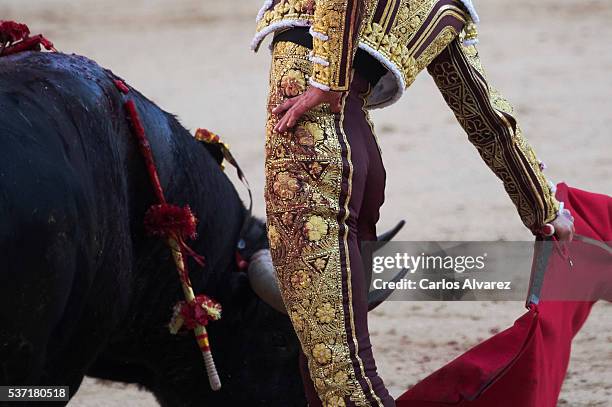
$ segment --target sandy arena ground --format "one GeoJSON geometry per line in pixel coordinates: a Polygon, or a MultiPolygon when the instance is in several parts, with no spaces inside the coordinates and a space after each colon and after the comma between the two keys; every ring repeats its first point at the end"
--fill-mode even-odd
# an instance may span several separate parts
{"type": "MultiPolygon", "coordinates": [[[[33,0],[3,0],[0,4],[0,19],[14,19],[28,23],[34,33],[44,32],[60,50],[88,56],[122,76],[165,109],[178,114],[187,128],[206,127],[220,133],[230,144],[254,187],[256,213],[263,216],[263,130],[269,53],[265,50],[255,56],[248,49],[260,0],[221,1],[203,0],[33,0]]],[[[612,115],[609,102],[612,91],[612,54],[610,50],[612,6],[609,0],[475,0],[482,18],[480,51],[492,82],[515,103],[525,134],[548,165],[549,178],[588,190],[612,194],[612,115]]],[[[409,222],[399,238],[406,240],[530,240],[497,179],[489,173],[455,121],[426,72],[397,105],[373,114],[388,173],[387,200],[382,212],[382,230],[403,217],[409,222]]],[[[371,331],[379,370],[395,396],[417,381],[498,330],[508,327],[523,311],[521,303],[393,303],[382,307],[371,316],[371,331]]],[[[591,317],[575,341],[570,369],[561,397],[560,406],[609,406],[612,399],[612,305],[602,303],[596,306],[591,317]]],[[[105,384],[87,378],[70,406],[155,406],[155,400],[149,393],[121,384],[105,384]]]]}

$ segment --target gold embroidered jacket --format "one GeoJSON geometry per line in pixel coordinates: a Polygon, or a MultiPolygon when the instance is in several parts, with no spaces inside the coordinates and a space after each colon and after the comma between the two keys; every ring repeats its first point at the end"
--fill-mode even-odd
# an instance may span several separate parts
{"type": "MultiPolygon", "coordinates": [[[[413,83],[418,73],[425,69],[458,35],[468,44],[475,39],[470,27],[480,20],[470,0],[267,0],[257,16],[257,31],[251,46],[255,52],[268,34],[294,27],[309,27],[313,40],[313,48],[310,58],[313,65],[309,84],[325,90],[343,91],[348,89],[352,62],[357,48],[361,48],[379,61],[387,70],[387,74],[380,79],[368,97],[366,108],[378,108],[390,105],[401,97],[405,89],[413,83]]],[[[520,135],[513,131],[512,143],[520,153],[516,157],[499,160],[493,156],[485,158],[486,162],[503,182],[518,210],[525,225],[534,231],[556,217],[559,205],[540,168],[532,149],[520,135]],[[535,181],[523,182],[516,178],[504,176],[503,167],[509,167],[512,160],[519,161],[524,157],[528,162],[522,174],[527,179],[534,179],[528,174],[535,174],[535,181]]],[[[486,147],[473,142],[480,151],[486,147]]]]}
{"type": "Polygon", "coordinates": [[[252,49],[257,50],[261,42],[268,34],[293,27],[309,27],[313,38],[313,51],[311,57],[314,72],[309,83],[322,89],[342,91],[348,89],[348,79],[354,55],[358,47],[369,53],[385,66],[388,72],[372,91],[368,101],[368,108],[379,108],[392,104],[400,98],[405,88],[411,85],[418,74],[430,61],[457,33],[452,26],[443,24],[445,18],[452,17],[464,23],[468,20],[478,21],[478,17],[474,10],[470,0],[453,1],[425,0],[267,0],[258,15],[256,34],[252,44],[252,49]]]}

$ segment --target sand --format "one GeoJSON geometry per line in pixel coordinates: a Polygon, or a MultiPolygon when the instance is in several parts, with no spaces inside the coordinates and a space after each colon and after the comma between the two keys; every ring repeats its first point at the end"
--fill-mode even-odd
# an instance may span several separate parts
{"type": "MultiPolygon", "coordinates": [[[[0,5],[0,18],[27,22],[34,33],[44,32],[60,50],[89,56],[121,76],[168,111],[178,114],[187,128],[206,127],[222,135],[232,147],[255,190],[255,212],[263,217],[263,129],[269,55],[266,50],[255,56],[248,49],[260,1],[164,0],[83,0],[78,2],[66,0],[4,0],[0,5]]],[[[480,50],[491,81],[514,102],[525,134],[549,168],[549,179],[612,195],[612,140],[609,133],[612,123],[609,100],[612,90],[612,55],[610,49],[612,6],[608,0],[513,0],[476,1],[482,20],[480,50]]],[[[373,114],[388,173],[387,199],[382,211],[381,230],[404,218],[408,222],[400,240],[530,240],[530,233],[524,229],[508,197],[467,140],[430,79],[425,72],[398,104],[373,114]]],[[[371,335],[380,372],[395,396],[405,389],[491,334],[510,325],[524,311],[521,303],[396,303],[384,305],[371,316],[371,335]]],[[[612,305],[601,303],[594,308],[593,314],[576,339],[569,372],[561,396],[560,406],[609,406],[612,399],[612,305]]],[[[86,379],[70,406],[155,406],[153,396],[132,386],[86,379]]]]}

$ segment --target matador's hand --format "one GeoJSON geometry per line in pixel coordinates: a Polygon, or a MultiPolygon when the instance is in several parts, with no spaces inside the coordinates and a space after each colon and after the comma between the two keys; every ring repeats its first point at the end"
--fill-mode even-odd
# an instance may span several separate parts
{"type": "Polygon", "coordinates": [[[574,219],[572,215],[567,211],[563,211],[550,223],[553,225],[556,237],[561,241],[572,241],[575,232],[574,223],[574,219]]]}
{"type": "Polygon", "coordinates": [[[309,86],[303,94],[287,100],[272,110],[272,113],[282,116],[281,120],[277,124],[274,129],[278,133],[284,132],[293,127],[302,116],[307,111],[324,103],[329,103],[332,113],[339,113],[341,109],[341,93],[332,91],[324,91],[315,87],[309,86]]]}

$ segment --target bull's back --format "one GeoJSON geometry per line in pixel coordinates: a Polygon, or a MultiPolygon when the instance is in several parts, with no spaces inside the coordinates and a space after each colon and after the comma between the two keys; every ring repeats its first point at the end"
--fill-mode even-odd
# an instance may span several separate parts
{"type": "Polygon", "coordinates": [[[55,54],[24,53],[16,56],[0,58],[0,321],[0,360],[7,377],[0,376],[0,382],[19,383],[38,380],[45,360],[59,356],[52,354],[69,343],[68,339],[92,302],[117,301],[116,285],[110,276],[100,275],[99,271],[109,261],[108,254],[119,264],[128,260],[129,241],[121,238],[128,235],[125,180],[122,176],[122,142],[116,139],[117,127],[110,118],[117,113],[117,103],[108,91],[109,81],[103,70],[91,61],[81,57],[55,54]]]}

